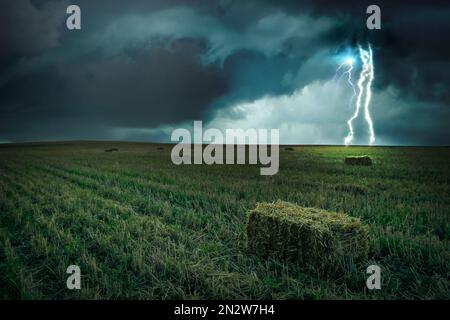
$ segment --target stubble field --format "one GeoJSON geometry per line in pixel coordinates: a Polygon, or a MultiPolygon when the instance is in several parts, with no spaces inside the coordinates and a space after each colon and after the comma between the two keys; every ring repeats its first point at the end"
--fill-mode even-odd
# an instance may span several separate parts
{"type": "Polygon", "coordinates": [[[324,147],[295,147],[293,151],[280,147],[280,172],[274,176],[259,176],[259,165],[173,165],[170,159],[171,146],[150,144],[101,142],[61,143],[10,145],[0,145],[0,299],[47,299],[65,298],[108,299],[378,299],[450,298],[450,148],[324,147]],[[280,199],[308,207],[314,207],[346,213],[359,218],[370,227],[370,244],[369,260],[357,265],[349,265],[347,271],[324,275],[275,259],[266,260],[248,253],[245,230],[248,210],[261,201],[274,201],[280,199]],[[366,288],[366,267],[377,263],[382,269],[382,290],[370,291],[366,288]],[[66,289],[66,268],[73,264],[80,265],[82,276],[82,290],[66,289]],[[347,166],[342,162],[346,155],[370,155],[374,161],[373,167],[347,166]],[[110,148],[117,148],[118,152],[104,152],[110,148]]]}

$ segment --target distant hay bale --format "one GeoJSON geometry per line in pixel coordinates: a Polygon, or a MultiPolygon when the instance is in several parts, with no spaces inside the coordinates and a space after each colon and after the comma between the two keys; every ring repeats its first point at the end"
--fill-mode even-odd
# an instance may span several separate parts
{"type": "Polygon", "coordinates": [[[164,148],[162,147],[157,147],[157,150],[164,150],[164,148]]]}
{"type": "Polygon", "coordinates": [[[372,164],[372,160],[369,156],[365,155],[363,156],[347,156],[345,159],[345,164],[350,165],[356,165],[371,166],[372,164]]]}
{"type": "Polygon", "coordinates": [[[259,203],[256,208],[250,211],[248,219],[247,230],[248,244],[250,251],[264,257],[275,257],[296,262],[303,266],[319,271],[335,270],[350,260],[355,261],[367,259],[368,251],[368,227],[358,219],[345,214],[314,208],[307,208],[283,201],[278,201],[274,203],[259,203]]]}
{"type": "Polygon", "coordinates": [[[285,150],[286,151],[294,151],[294,148],[290,147],[286,147],[285,150]]]}
{"type": "Polygon", "coordinates": [[[115,152],[120,150],[117,148],[113,148],[104,150],[106,152],[115,152]]]}

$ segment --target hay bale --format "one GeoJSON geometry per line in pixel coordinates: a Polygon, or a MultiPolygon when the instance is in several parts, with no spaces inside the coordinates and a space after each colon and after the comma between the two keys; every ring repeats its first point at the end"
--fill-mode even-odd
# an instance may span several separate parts
{"type": "Polygon", "coordinates": [[[350,165],[356,165],[371,166],[372,164],[372,160],[369,156],[365,155],[363,156],[347,156],[345,159],[345,164],[350,165]]]}
{"type": "Polygon", "coordinates": [[[247,230],[248,244],[250,251],[264,257],[275,257],[296,262],[303,266],[312,268],[316,271],[336,270],[350,260],[357,261],[367,259],[368,251],[368,227],[358,219],[345,214],[327,211],[321,209],[301,207],[287,202],[278,201],[274,203],[259,203],[255,209],[250,211],[248,219],[247,230]]]}
{"type": "Polygon", "coordinates": [[[117,148],[113,148],[104,150],[106,152],[115,152],[120,150],[117,148]]]}
{"type": "Polygon", "coordinates": [[[285,150],[286,151],[294,151],[294,148],[290,147],[286,147],[285,150]]]}

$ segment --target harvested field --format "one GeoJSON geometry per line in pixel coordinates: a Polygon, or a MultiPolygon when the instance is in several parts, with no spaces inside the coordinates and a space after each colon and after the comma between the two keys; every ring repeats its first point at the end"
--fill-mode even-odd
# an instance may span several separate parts
{"type": "Polygon", "coordinates": [[[450,148],[314,147],[297,146],[295,152],[280,150],[280,171],[276,176],[259,176],[260,165],[172,165],[170,158],[171,146],[165,145],[163,150],[157,150],[158,145],[139,143],[61,143],[0,145],[0,296],[5,299],[71,298],[140,299],[207,299],[407,299],[450,298],[449,272],[450,268],[450,148]],[[324,275],[301,265],[273,256],[263,257],[249,253],[246,232],[248,212],[262,202],[272,203],[278,200],[294,203],[300,206],[347,214],[368,226],[368,258],[346,266],[346,272],[324,275]],[[82,275],[82,291],[65,290],[66,268],[72,264],[80,265],[82,275]],[[368,291],[366,287],[366,269],[369,264],[376,264],[382,267],[382,290],[368,291]],[[342,159],[348,156],[369,155],[376,165],[370,167],[345,165],[342,159]],[[119,148],[120,152],[103,152],[112,147],[119,148]]]}

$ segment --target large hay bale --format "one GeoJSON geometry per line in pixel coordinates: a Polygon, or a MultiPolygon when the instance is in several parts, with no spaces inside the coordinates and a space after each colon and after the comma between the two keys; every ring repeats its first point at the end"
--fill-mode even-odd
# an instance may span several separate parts
{"type": "Polygon", "coordinates": [[[356,165],[371,166],[372,164],[372,160],[369,156],[365,155],[363,156],[347,156],[345,159],[345,164],[350,165],[356,165]]]}
{"type": "Polygon", "coordinates": [[[368,254],[368,227],[358,219],[341,213],[326,211],[321,209],[301,207],[287,202],[278,201],[274,203],[259,203],[256,208],[249,213],[247,228],[248,244],[250,251],[264,257],[275,257],[297,262],[304,267],[311,267],[317,271],[324,271],[332,269],[338,269],[350,260],[357,261],[366,259],[368,254]]]}

